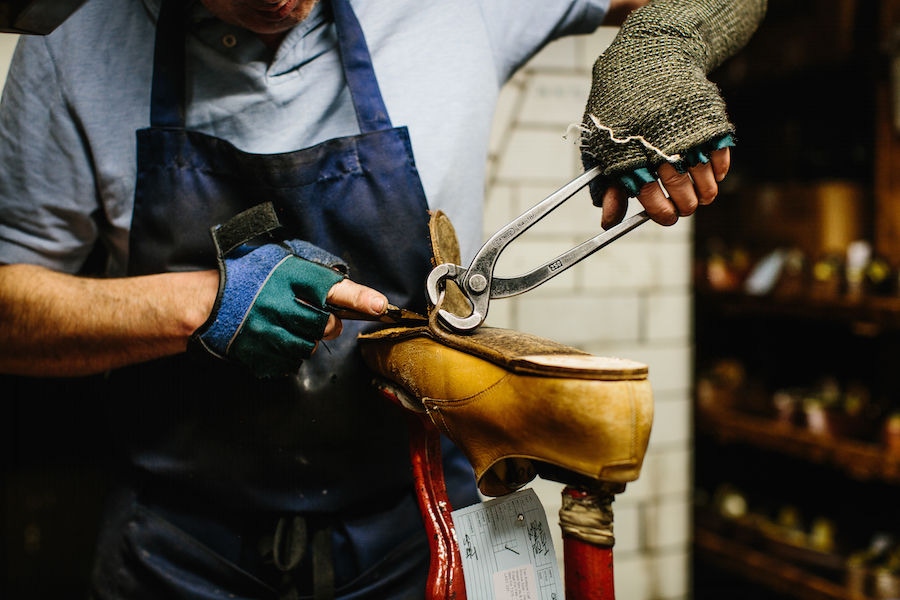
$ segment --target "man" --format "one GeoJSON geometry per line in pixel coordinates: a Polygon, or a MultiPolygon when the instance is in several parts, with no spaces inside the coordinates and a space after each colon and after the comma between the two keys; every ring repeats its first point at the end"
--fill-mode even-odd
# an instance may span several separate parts
{"type": "MultiPolygon", "coordinates": [[[[104,516],[92,586],[94,598],[422,597],[428,552],[410,482],[403,421],[373,393],[355,348],[355,336],[368,326],[335,318],[334,306],[380,316],[390,303],[423,311],[423,280],[428,271],[427,210],[441,209],[454,220],[467,255],[478,245],[485,156],[494,102],[503,83],[544,44],[561,36],[587,32],[646,3],[641,0],[540,0],[508,2],[353,2],[346,0],[91,0],[51,36],[23,40],[12,63],[0,114],[0,372],[38,377],[106,375],[103,388],[113,426],[128,466],[104,516]]],[[[729,162],[727,121],[685,147],[627,130],[619,142],[617,108],[596,80],[585,121],[586,161],[605,165],[595,195],[604,205],[604,227],[620,219],[624,195],[633,190],[656,221],[667,225],[713,199],[729,162]],[[645,171],[667,186],[626,184],[645,171]],[[656,152],[635,162],[633,141],[656,152]],[[682,161],[681,154],[699,147],[702,159],[682,161]]],[[[455,507],[478,501],[470,470],[448,445],[448,482],[455,507]]],[[[737,10],[755,27],[765,2],[742,0],[737,10]]],[[[621,61],[628,62],[630,37],[623,36],[621,61]]],[[[722,0],[689,0],[691,4],[725,6],[722,0]]]]}

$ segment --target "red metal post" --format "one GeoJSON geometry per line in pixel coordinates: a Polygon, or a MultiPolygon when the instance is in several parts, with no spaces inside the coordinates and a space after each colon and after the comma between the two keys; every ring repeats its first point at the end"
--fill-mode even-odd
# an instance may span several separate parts
{"type": "MultiPolygon", "coordinates": [[[[430,600],[467,600],[460,552],[452,519],[452,508],[447,493],[443,470],[440,432],[426,415],[406,410],[410,443],[410,456],[417,498],[430,544],[431,557],[426,596],[430,600]]],[[[382,386],[381,393],[398,406],[403,406],[391,389],[382,386]]]]}
{"type": "Polygon", "coordinates": [[[615,600],[613,558],[613,548],[614,544],[612,502],[616,493],[624,492],[624,484],[599,484],[594,487],[565,487],[562,492],[562,506],[560,510],[560,523],[563,535],[565,594],[566,600],[615,600]]]}

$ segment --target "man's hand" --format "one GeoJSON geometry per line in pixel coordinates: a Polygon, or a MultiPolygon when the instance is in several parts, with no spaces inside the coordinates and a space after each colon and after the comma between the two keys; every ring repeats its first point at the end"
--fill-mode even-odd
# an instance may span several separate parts
{"type": "Polygon", "coordinates": [[[314,352],[320,339],[332,339],[341,333],[342,323],[326,309],[328,303],[379,315],[387,306],[386,298],[375,291],[347,280],[340,261],[317,247],[299,240],[288,240],[256,246],[239,246],[220,258],[220,286],[214,307],[207,322],[192,335],[192,344],[219,358],[242,364],[259,377],[273,377],[291,374],[314,352]]]}
{"type": "MultiPolygon", "coordinates": [[[[665,225],[673,225],[679,217],[692,215],[698,206],[711,204],[718,194],[718,183],[724,179],[730,167],[730,148],[712,151],[709,162],[688,168],[687,173],[680,173],[669,163],[661,164],[658,170],[659,180],[669,194],[668,199],[661,187],[655,182],[644,184],[638,192],[637,197],[650,217],[658,223],[665,225]]],[[[617,185],[606,188],[601,197],[602,215],[601,225],[605,230],[622,221],[627,211],[630,194],[622,187],[617,185]]]]}
{"type": "Polygon", "coordinates": [[[734,129],[727,116],[723,99],[706,74],[745,45],[765,14],[767,0],[653,0],[630,14],[607,50],[595,62],[590,93],[583,118],[582,155],[586,169],[599,164],[602,176],[590,186],[595,203],[604,207],[603,226],[608,227],[623,219],[627,197],[636,195],[653,220],[669,226],[681,216],[692,214],[699,205],[711,203],[718,193],[718,184],[728,171],[734,129]],[[669,198],[658,185],[663,184],[669,198]]]}

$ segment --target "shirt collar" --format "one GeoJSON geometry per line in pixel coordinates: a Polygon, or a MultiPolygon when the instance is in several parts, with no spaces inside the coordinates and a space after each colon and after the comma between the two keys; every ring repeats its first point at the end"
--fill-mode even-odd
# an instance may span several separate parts
{"type": "MultiPolygon", "coordinates": [[[[194,32],[208,43],[219,40],[225,35],[231,34],[244,44],[251,43],[255,45],[262,44],[255,35],[245,29],[222,22],[216,17],[198,0],[187,0],[191,5],[189,11],[190,19],[194,32]]],[[[314,6],[307,18],[292,29],[283,40],[273,60],[273,64],[284,59],[285,55],[292,53],[292,49],[300,43],[310,31],[320,26],[325,19],[325,12],[322,5],[326,0],[319,0],[314,6]]],[[[143,0],[144,5],[154,18],[158,18],[162,0],[143,0]]]]}

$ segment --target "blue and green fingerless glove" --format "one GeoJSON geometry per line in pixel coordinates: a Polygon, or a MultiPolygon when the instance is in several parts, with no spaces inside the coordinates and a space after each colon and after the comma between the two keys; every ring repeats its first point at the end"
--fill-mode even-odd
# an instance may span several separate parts
{"type": "Polygon", "coordinates": [[[299,240],[287,240],[256,245],[242,244],[230,249],[216,240],[219,257],[220,285],[214,307],[208,320],[192,335],[191,342],[216,357],[242,364],[258,377],[273,377],[291,374],[297,370],[304,359],[309,357],[322,337],[330,314],[325,308],[327,295],[332,286],[345,278],[346,267],[336,257],[313,245],[299,240]]]}

